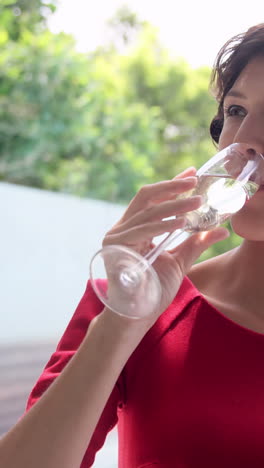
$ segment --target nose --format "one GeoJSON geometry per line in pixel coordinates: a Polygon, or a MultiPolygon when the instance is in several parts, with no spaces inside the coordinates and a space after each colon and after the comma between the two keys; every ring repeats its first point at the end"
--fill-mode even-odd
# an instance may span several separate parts
{"type": "Polygon", "coordinates": [[[264,115],[255,115],[253,116],[248,114],[243,120],[236,133],[234,139],[234,143],[246,143],[252,150],[254,154],[254,150],[255,151],[263,155],[264,153],[264,115]]]}

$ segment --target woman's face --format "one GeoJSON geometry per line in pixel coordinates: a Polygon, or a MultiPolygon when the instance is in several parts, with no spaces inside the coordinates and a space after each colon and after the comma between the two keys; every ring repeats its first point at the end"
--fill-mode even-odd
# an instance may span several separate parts
{"type": "MultiPolygon", "coordinates": [[[[264,56],[253,58],[243,70],[234,84],[224,99],[224,123],[219,142],[219,149],[222,149],[230,144],[235,142],[248,143],[260,153],[264,155],[264,56]]],[[[231,222],[233,230],[242,237],[249,240],[253,240],[264,241],[264,185],[245,205],[239,212],[232,216],[231,222]]]]}

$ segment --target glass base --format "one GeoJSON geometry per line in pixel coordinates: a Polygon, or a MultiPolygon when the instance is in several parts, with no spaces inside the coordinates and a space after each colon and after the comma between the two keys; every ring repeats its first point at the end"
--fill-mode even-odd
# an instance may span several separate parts
{"type": "Polygon", "coordinates": [[[112,245],[105,247],[96,253],[91,261],[90,270],[90,278],[92,286],[97,296],[103,304],[118,314],[124,316],[137,319],[145,317],[155,313],[160,302],[161,294],[161,285],[157,274],[153,267],[149,265],[146,259],[136,252],[126,247],[118,245],[112,245]],[[98,278],[107,280],[102,285],[102,281],[97,281],[98,278]]]}

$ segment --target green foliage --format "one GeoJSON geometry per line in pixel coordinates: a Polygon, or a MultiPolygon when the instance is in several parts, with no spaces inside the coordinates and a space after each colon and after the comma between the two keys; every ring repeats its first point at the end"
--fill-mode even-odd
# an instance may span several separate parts
{"type": "Polygon", "coordinates": [[[42,0],[0,0],[0,11],[1,23],[0,30],[5,31],[11,41],[19,41],[24,31],[36,32],[44,28],[45,29],[47,16],[56,10],[56,0],[51,0],[50,2],[42,0]]]}
{"type": "Polygon", "coordinates": [[[162,122],[158,135],[162,148],[162,153],[157,156],[154,167],[157,177],[169,178],[190,164],[200,166],[215,150],[209,136],[208,126],[215,110],[215,104],[208,91],[210,72],[208,68],[193,69],[183,60],[173,60],[160,45],[155,30],[150,27],[145,27],[139,44],[134,51],[125,57],[124,71],[128,82],[127,91],[129,101],[137,99],[145,103],[148,108],[153,107],[158,108],[161,114],[162,122]]]}
{"type": "Polygon", "coordinates": [[[108,21],[108,24],[112,30],[114,34],[115,40],[118,44],[122,41],[125,46],[130,43],[137,32],[141,31],[141,30],[145,23],[141,21],[138,17],[136,13],[133,12],[125,5],[119,8],[116,12],[113,18],[108,21]]]}
{"type": "Polygon", "coordinates": [[[151,161],[160,150],[159,142],[156,138],[160,118],[158,109],[148,109],[139,101],[128,104],[124,98],[122,91],[124,85],[117,72],[100,54],[89,58],[75,52],[73,40],[63,35],[54,36],[47,31],[37,36],[27,32],[19,44],[7,41],[5,51],[1,56],[0,85],[0,176],[2,180],[34,186],[116,201],[125,200],[132,197],[139,186],[152,180],[154,176],[151,161]]]}
{"type": "MultiPolygon", "coordinates": [[[[53,35],[46,27],[46,16],[55,9],[55,3],[42,0],[0,0],[1,25],[0,30],[1,55],[0,60],[0,180],[117,202],[130,200],[141,185],[159,180],[171,178],[183,169],[191,165],[198,167],[215,152],[208,130],[210,121],[215,111],[215,104],[208,91],[210,70],[206,68],[193,69],[182,59],[175,59],[160,45],[156,30],[123,7],[110,22],[115,34],[113,42],[106,47],[101,47],[89,55],[77,53],[73,39],[65,34],[53,35]]],[[[206,255],[221,253],[223,249],[237,244],[238,239],[233,236],[228,240],[215,246],[206,255]]]]}

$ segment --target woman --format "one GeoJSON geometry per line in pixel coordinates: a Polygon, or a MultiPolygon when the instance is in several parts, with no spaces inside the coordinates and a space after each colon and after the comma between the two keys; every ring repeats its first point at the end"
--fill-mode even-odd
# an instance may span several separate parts
{"type": "MultiPolygon", "coordinates": [[[[3,467],[87,467],[92,465],[96,451],[102,446],[107,433],[118,421],[119,441],[119,466],[123,468],[157,467],[168,468],[264,467],[263,435],[264,431],[264,308],[263,268],[264,262],[264,190],[260,189],[244,207],[232,217],[232,228],[243,240],[238,248],[192,267],[194,262],[206,248],[229,235],[224,227],[193,236],[169,253],[163,253],[154,264],[162,285],[162,301],[156,315],[135,321],[119,316],[104,308],[95,296],[89,283],[86,291],[59,345],[31,394],[29,408],[43,396],[3,440],[0,452],[3,467]]],[[[213,77],[219,108],[211,126],[211,134],[221,149],[234,142],[250,143],[260,154],[264,152],[264,23],[230,41],[219,53],[213,77]]],[[[175,179],[145,187],[135,196],[119,223],[104,238],[104,245],[119,244],[127,245],[138,251],[146,250],[146,240],[180,226],[178,221],[162,221],[164,217],[196,209],[202,201],[197,197],[179,201],[176,195],[196,186],[195,169],[190,168],[175,179]]]]}

